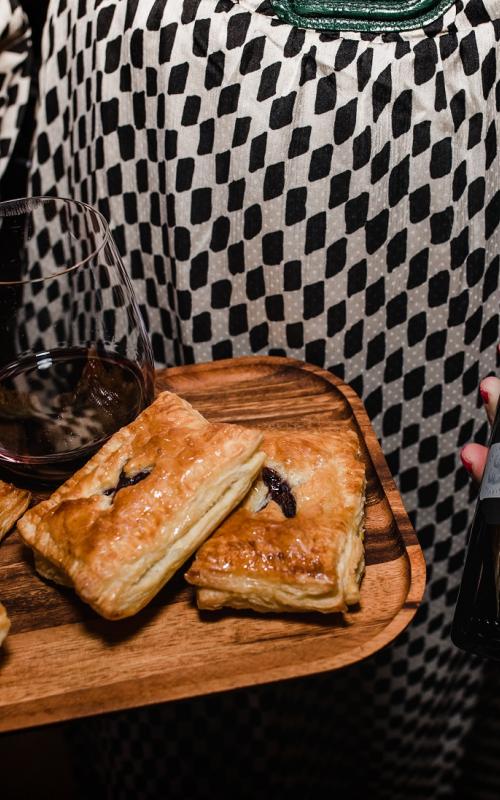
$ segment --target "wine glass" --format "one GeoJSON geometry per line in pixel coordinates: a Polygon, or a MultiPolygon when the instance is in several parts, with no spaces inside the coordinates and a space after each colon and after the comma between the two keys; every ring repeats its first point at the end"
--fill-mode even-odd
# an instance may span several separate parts
{"type": "Polygon", "coordinates": [[[84,203],[61,198],[39,197],[0,202],[0,472],[10,478],[39,483],[56,483],[65,479],[84,463],[116,430],[132,421],[153,399],[153,358],[150,344],[131,285],[105,220],[99,212],[84,203]]]}

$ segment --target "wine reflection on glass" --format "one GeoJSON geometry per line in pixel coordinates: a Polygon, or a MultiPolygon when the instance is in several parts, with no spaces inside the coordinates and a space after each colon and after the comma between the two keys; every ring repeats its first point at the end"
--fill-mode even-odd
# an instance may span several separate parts
{"type": "Polygon", "coordinates": [[[153,399],[154,390],[152,350],[132,287],[105,220],[99,212],[86,204],[67,199],[43,197],[0,202],[0,471],[3,477],[39,483],[56,483],[66,479],[90,457],[116,430],[132,421],[153,399]]]}

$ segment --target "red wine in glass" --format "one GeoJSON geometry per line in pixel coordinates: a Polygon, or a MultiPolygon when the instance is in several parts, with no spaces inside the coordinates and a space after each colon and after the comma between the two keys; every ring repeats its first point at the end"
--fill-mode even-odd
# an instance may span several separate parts
{"type": "Polygon", "coordinates": [[[74,347],[37,353],[15,361],[0,370],[0,461],[5,472],[22,479],[40,482],[55,482],[63,480],[84,464],[116,430],[132,421],[151,401],[151,383],[135,363],[115,355],[74,347]]]}
{"type": "Polygon", "coordinates": [[[81,202],[60,198],[36,197],[0,202],[0,477],[37,488],[40,483],[51,485],[67,479],[120,428],[130,423],[153,399],[154,390],[152,350],[131,282],[112,238],[108,224],[99,211],[81,202]]]}

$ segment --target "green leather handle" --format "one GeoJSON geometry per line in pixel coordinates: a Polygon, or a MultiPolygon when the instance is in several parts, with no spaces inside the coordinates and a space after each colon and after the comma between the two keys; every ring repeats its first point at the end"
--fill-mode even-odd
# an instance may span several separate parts
{"type": "Polygon", "coordinates": [[[361,0],[354,0],[339,2],[332,0],[290,0],[290,4],[296,14],[303,15],[322,15],[330,17],[339,17],[380,20],[385,19],[394,20],[407,19],[426,12],[429,9],[433,9],[437,0],[388,0],[374,4],[361,0]]]}
{"type": "Polygon", "coordinates": [[[454,4],[454,0],[381,0],[375,4],[369,0],[271,0],[274,11],[280,19],[296,27],[320,30],[341,31],[384,32],[409,30],[420,28],[433,22],[454,4]]]}

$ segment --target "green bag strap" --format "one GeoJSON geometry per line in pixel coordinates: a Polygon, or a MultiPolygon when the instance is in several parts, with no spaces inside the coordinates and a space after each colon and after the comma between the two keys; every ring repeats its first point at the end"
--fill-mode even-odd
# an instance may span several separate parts
{"type": "Polygon", "coordinates": [[[420,28],[434,21],[454,4],[454,0],[379,0],[375,2],[368,0],[271,0],[272,7],[280,19],[300,28],[309,28],[321,30],[338,31],[346,30],[368,32],[400,31],[420,28]]]}

